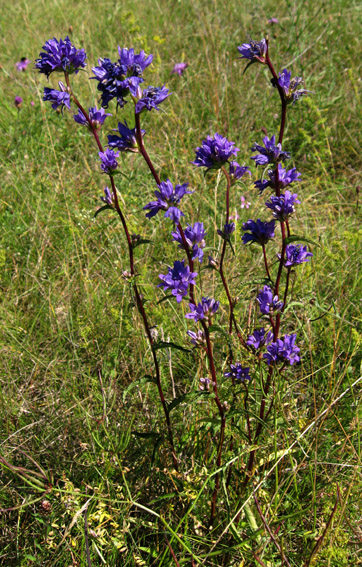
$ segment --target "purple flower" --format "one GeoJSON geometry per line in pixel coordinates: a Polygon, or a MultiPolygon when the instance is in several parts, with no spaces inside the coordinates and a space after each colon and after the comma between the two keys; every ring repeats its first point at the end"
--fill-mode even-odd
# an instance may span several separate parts
{"type": "Polygon", "coordinates": [[[267,44],[266,39],[263,39],[259,42],[250,39],[250,43],[245,43],[237,48],[242,58],[248,59],[251,63],[258,62],[265,64],[266,62],[265,57],[267,53],[267,44]]]}
{"type": "Polygon", "coordinates": [[[265,202],[265,205],[273,211],[273,215],[277,220],[282,221],[286,220],[290,216],[294,213],[295,208],[294,204],[300,204],[300,201],[297,199],[298,195],[294,194],[287,190],[284,195],[282,193],[279,197],[277,196],[271,196],[269,201],[265,202]]]}
{"type": "MultiPolygon", "coordinates": [[[[138,151],[137,147],[136,130],[135,128],[132,129],[128,128],[127,122],[123,123],[118,123],[118,131],[121,136],[113,135],[108,135],[108,146],[116,148],[122,151],[127,151],[136,152],[138,151]]],[[[142,136],[145,134],[145,130],[141,130],[142,136]]]]}
{"type": "MultiPolygon", "coordinates": [[[[312,253],[307,251],[307,246],[290,244],[286,246],[284,264],[286,267],[290,267],[294,265],[300,264],[304,262],[308,262],[313,255],[312,253]]],[[[280,255],[277,256],[280,258],[280,255]]]]}
{"type": "Polygon", "coordinates": [[[272,340],[273,336],[272,332],[265,333],[265,332],[264,328],[262,328],[254,330],[253,334],[249,336],[246,342],[246,344],[252,347],[256,350],[260,349],[260,348],[266,344],[267,344],[272,340]]]}
{"type": "Polygon", "coordinates": [[[248,367],[243,367],[240,362],[239,364],[238,361],[235,365],[231,364],[230,365],[230,371],[224,373],[225,378],[226,377],[232,377],[237,380],[241,382],[243,382],[246,380],[250,380],[251,378],[250,374],[249,373],[250,368],[248,367]]]}
{"type": "MultiPolygon", "coordinates": [[[[113,115],[105,112],[103,108],[97,109],[97,107],[90,107],[89,110],[89,118],[92,125],[95,129],[100,129],[108,115],[111,116],[113,115]]],[[[74,115],[74,120],[78,123],[85,126],[89,127],[89,124],[83,112],[79,108],[78,114],[74,115]]]]}
{"type": "Polygon", "coordinates": [[[271,18],[270,18],[266,21],[270,24],[279,24],[279,20],[277,18],[273,17],[271,18]]]}
{"type": "MultiPolygon", "coordinates": [[[[192,259],[198,259],[201,264],[204,254],[202,248],[206,247],[205,246],[205,241],[204,239],[206,235],[204,228],[203,222],[196,222],[192,227],[189,223],[184,230],[184,234],[186,239],[187,244],[192,251],[192,259]]],[[[173,240],[179,243],[179,248],[184,249],[184,244],[178,227],[172,234],[173,240]]]]}
{"type": "Polygon", "coordinates": [[[25,57],[22,57],[21,60],[16,63],[15,66],[18,71],[21,72],[25,71],[27,67],[30,63],[31,61],[25,57]]]}
{"type": "Polygon", "coordinates": [[[207,320],[211,318],[215,314],[219,307],[219,301],[215,301],[213,298],[203,297],[201,302],[196,305],[190,302],[189,306],[191,311],[184,316],[189,319],[194,319],[195,322],[202,320],[207,320]]]}
{"type": "Polygon", "coordinates": [[[114,151],[107,148],[104,152],[99,152],[99,156],[101,160],[101,164],[100,166],[104,173],[111,175],[112,175],[113,171],[117,169],[118,165],[116,159],[119,155],[119,152],[114,152],[114,151]]]}
{"type": "Polygon", "coordinates": [[[21,106],[23,102],[23,101],[22,97],[18,96],[15,96],[14,101],[15,106],[19,109],[21,106]]]}
{"type": "Polygon", "coordinates": [[[300,358],[298,354],[300,352],[300,348],[295,345],[296,333],[291,335],[285,335],[282,339],[278,339],[267,346],[267,351],[269,351],[262,356],[265,358],[268,365],[281,361],[285,362],[288,361],[292,365],[295,363],[300,361],[300,358]]]}
{"type": "Polygon", "coordinates": [[[264,147],[256,143],[255,142],[251,148],[251,152],[259,152],[256,156],[252,156],[251,159],[253,159],[257,165],[264,165],[271,163],[276,163],[280,161],[284,161],[290,158],[290,153],[282,151],[282,147],[280,143],[275,144],[275,134],[269,139],[267,135],[263,139],[264,147]]]}
{"type": "Polygon", "coordinates": [[[109,188],[106,186],[104,189],[104,193],[106,195],[99,198],[105,203],[109,205],[113,205],[113,197],[109,188]]]}
{"type": "MultiPolygon", "coordinates": [[[[279,188],[284,188],[295,181],[300,180],[301,174],[294,168],[287,170],[278,162],[278,184],[279,188]]],[[[275,189],[275,170],[269,170],[268,173],[269,177],[269,181],[265,180],[259,180],[254,183],[255,187],[258,189],[260,194],[268,187],[275,189]]]]}
{"type": "Polygon", "coordinates": [[[246,166],[241,166],[235,161],[231,161],[229,165],[229,175],[231,176],[232,180],[236,180],[242,178],[247,172],[250,176],[251,174],[250,167],[246,166]]]}
{"type": "Polygon", "coordinates": [[[209,136],[204,140],[202,141],[202,145],[196,149],[196,159],[192,163],[197,166],[201,167],[205,167],[209,169],[213,168],[217,169],[223,166],[233,154],[234,156],[240,149],[235,147],[235,143],[227,140],[227,138],[223,137],[216,132],[213,137],[209,136]]]}
{"type": "Polygon", "coordinates": [[[280,310],[283,306],[283,301],[279,301],[277,295],[274,296],[271,288],[265,285],[263,290],[259,290],[259,293],[257,297],[257,300],[260,306],[260,310],[262,314],[269,314],[275,311],[280,310]]]}
{"type": "MultiPolygon", "coordinates": [[[[188,184],[187,183],[180,185],[175,185],[175,189],[169,179],[165,182],[161,182],[159,186],[158,184],[159,190],[154,193],[158,201],[152,201],[142,208],[149,211],[146,215],[147,218],[151,218],[157,214],[161,210],[167,210],[171,204],[171,208],[176,209],[175,205],[178,205],[184,195],[194,193],[191,191],[187,191],[188,184]]],[[[170,215],[176,214],[174,210],[170,215]]],[[[183,214],[179,211],[180,216],[183,214]]]]}
{"type": "Polygon", "coordinates": [[[242,228],[245,231],[250,231],[250,233],[246,232],[242,238],[244,244],[246,244],[254,242],[263,246],[272,238],[274,237],[275,224],[275,220],[268,222],[264,222],[259,219],[258,218],[256,222],[250,219],[245,223],[243,223],[242,228]]]}
{"type": "Polygon", "coordinates": [[[123,107],[125,103],[125,97],[131,93],[133,96],[137,96],[137,91],[139,86],[144,80],[142,76],[143,71],[152,63],[153,55],[146,56],[143,50],[139,54],[135,54],[134,49],[127,49],[118,47],[119,59],[115,64],[108,58],[98,60],[99,66],[93,68],[92,70],[95,76],[91,79],[96,79],[98,83],[97,89],[102,93],[101,98],[103,107],[107,107],[109,103],[112,99],[116,98],[119,106],[123,107]]]}
{"type": "Polygon", "coordinates": [[[218,229],[217,232],[224,240],[229,241],[232,233],[235,231],[235,223],[233,222],[229,223],[225,223],[223,228],[222,230],[218,229]]]}
{"type": "Polygon", "coordinates": [[[70,93],[66,92],[65,87],[62,82],[59,82],[59,85],[62,90],[58,91],[47,87],[44,88],[44,93],[43,100],[48,101],[52,103],[52,109],[56,109],[60,106],[62,110],[66,106],[70,111],[70,93]]]}
{"type": "MultiPolygon", "coordinates": [[[[284,70],[279,74],[278,84],[282,89],[284,93],[285,97],[287,103],[295,103],[298,99],[304,95],[309,94],[307,93],[311,92],[304,89],[297,89],[303,83],[303,79],[300,77],[296,77],[291,80],[291,72],[286,69],[282,69],[284,70]]],[[[272,81],[273,86],[276,86],[274,81],[272,81]]]]}
{"type": "Polygon", "coordinates": [[[179,74],[177,75],[181,76],[185,70],[188,66],[188,63],[178,63],[176,64],[175,64],[171,73],[179,74]]]}
{"type": "Polygon", "coordinates": [[[173,296],[175,296],[178,303],[182,301],[182,298],[186,296],[188,292],[188,288],[190,284],[195,285],[195,277],[199,274],[190,272],[189,266],[185,265],[185,260],[181,261],[175,261],[173,268],[168,265],[168,274],[164,275],[160,273],[159,277],[163,282],[157,286],[159,287],[163,287],[165,291],[170,289],[173,296]]]}
{"type": "Polygon", "coordinates": [[[63,72],[69,74],[74,73],[78,73],[79,69],[86,66],[85,62],[86,56],[84,49],[77,50],[72,44],[68,36],[64,40],[60,39],[59,41],[55,38],[47,41],[43,47],[45,51],[40,53],[39,57],[36,61],[35,68],[39,69],[39,73],[44,73],[48,78],[52,72],[57,71],[63,72]]]}
{"type": "Polygon", "coordinates": [[[180,223],[179,222],[182,216],[184,216],[184,215],[181,210],[176,207],[172,206],[170,207],[169,207],[164,216],[167,218],[170,218],[176,225],[180,223]]]}
{"type": "Polygon", "coordinates": [[[159,110],[158,105],[162,103],[171,93],[169,91],[165,86],[159,87],[154,87],[150,86],[145,88],[140,99],[136,102],[135,110],[136,114],[138,114],[145,110],[151,111],[152,109],[159,110]]]}
{"type": "Polygon", "coordinates": [[[191,339],[191,343],[195,345],[196,346],[200,346],[206,343],[205,336],[203,330],[199,330],[196,332],[189,330],[188,329],[187,334],[191,339]]]}

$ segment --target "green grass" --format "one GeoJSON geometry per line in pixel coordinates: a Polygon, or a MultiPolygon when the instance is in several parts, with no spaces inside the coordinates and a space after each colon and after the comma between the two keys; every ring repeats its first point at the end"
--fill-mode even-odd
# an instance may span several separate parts
{"type": "MultiPolygon", "coordinates": [[[[146,378],[152,371],[152,358],[140,319],[131,300],[129,285],[120,275],[128,268],[125,240],[117,219],[108,211],[93,219],[105,184],[91,137],[66,114],[62,117],[40,101],[45,79],[30,69],[18,74],[13,64],[25,55],[34,61],[46,39],[70,34],[76,46],[86,48],[89,61],[86,74],[101,55],[115,59],[118,45],[145,49],[156,57],[146,80],[155,85],[166,83],[173,93],[160,112],[145,116],[146,145],[162,177],[189,183],[196,193],[188,198],[184,211],[192,221],[206,220],[209,247],[221,245],[215,234],[224,212],[224,186],[217,176],[204,178],[190,163],[202,138],[217,131],[235,141],[240,150],[238,161],[250,164],[250,145],[262,138],[262,126],[272,133],[278,128],[279,104],[264,67],[255,65],[243,76],[236,48],[250,36],[259,40],[267,31],[277,68],[291,67],[295,75],[302,75],[313,94],[290,109],[285,144],[303,177],[298,193],[302,200],[292,230],[315,241],[313,262],[297,271],[286,331],[297,331],[304,362],[278,381],[275,409],[261,440],[253,482],[264,514],[292,566],[305,565],[318,539],[325,535],[312,565],[331,567],[361,564],[361,381],[352,387],[361,375],[362,316],[361,289],[361,198],[355,189],[361,185],[361,3],[341,0],[305,2],[230,2],[224,7],[214,2],[165,1],[81,2],[72,7],[66,1],[28,2],[0,6],[2,46],[0,93],[2,102],[0,150],[1,196],[0,274],[1,360],[0,364],[1,472],[0,565],[87,566],[83,508],[89,500],[87,512],[92,566],[177,565],[167,544],[171,546],[180,565],[193,565],[226,566],[258,565],[255,555],[269,567],[281,566],[281,558],[257,511],[251,484],[240,502],[239,493],[248,452],[241,390],[235,403],[227,381],[221,381],[221,398],[229,402],[228,439],[233,432],[235,445],[224,450],[224,480],[232,467],[232,480],[227,491],[221,488],[215,530],[208,529],[209,503],[215,476],[215,444],[219,425],[212,399],[198,390],[199,377],[207,375],[206,361],[193,352],[158,350],[167,401],[186,396],[170,413],[182,471],[174,473],[164,435],[164,420],[155,385],[146,378]],[[190,63],[182,79],[170,74],[173,64],[182,60],[190,63]],[[12,102],[16,94],[25,99],[19,113],[12,102]],[[271,27],[266,20],[278,16],[281,25],[271,27]],[[340,501],[332,516],[339,489],[340,501]]],[[[146,306],[160,337],[187,347],[185,309],[169,301],[157,304],[163,293],[155,287],[157,277],[175,257],[175,245],[170,242],[168,226],[157,218],[145,223],[142,208],[155,190],[146,166],[134,155],[124,158],[125,177],[117,179],[130,229],[154,242],[136,249],[138,280],[147,299],[146,306]]],[[[232,294],[239,297],[236,313],[242,329],[247,329],[249,313],[263,270],[259,251],[240,246],[240,222],[260,216],[263,202],[249,182],[233,189],[232,205],[241,215],[235,240],[236,258],[227,253],[232,294]],[[252,203],[248,211],[239,209],[241,193],[252,203]]],[[[225,296],[215,272],[203,271],[203,289],[222,300],[222,323],[227,319],[225,296]]],[[[95,84],[80,73],[72,79],[77,95],[90,106],[96,101],[95,84]]],[[[220,377],[228,355],[220,335],[215,334],[215,352],[220,377]]],[[[130,107],[110,119],[107,132],[122,115],[132,122],[130,107]]],[[[249,393],[258,402],[261,393],[253,382],[249,393]]],[[[258,317],[254,307],[250,312],[250,327],[258,317]]],[[[243,353],[234,345],[235,358],[243,353]]]]}

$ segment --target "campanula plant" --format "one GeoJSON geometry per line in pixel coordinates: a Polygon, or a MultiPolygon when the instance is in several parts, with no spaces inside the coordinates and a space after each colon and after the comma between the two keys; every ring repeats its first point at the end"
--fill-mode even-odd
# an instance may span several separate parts
{"type": "MultiPolygon", "coordinates": [[[[139,206],[148,222],[166,222],[170,242],[175,242],[174,255],[154,284],[159,289],[160,301],[166,299],[182,312],[190,328],[185,336],[202,361],[202,368],[208,375],[199,378],[210,405],[208,410],[217,426],[212,430],[213,456],[207,464],[214,470],[210,496],[209,526],[213,526],[217,518],[220,492],[226,453],[230,454],[235,446],[233,429],[240,427],[247,444],[242,463],[235,467],[236,475],[234,479],[230,465],[227,483],[223,482],[223,490],[235,490],[231,481],[235,480],[240,499],[254,474],[259,442],[267,427],[269,417],[276,402],[276,380],[301,361],[303,354],[295,329],[296,325],[287,312],[290,295],[289,283],[291,271],[311,259],[312,255],[301,239],[292,234],[291,225],[296,208],[301,203],[299,194],[292,191],[302,177],[295,167],[286,167],[292,155],[283,147],[287,108],[307,94],[300,77],[291,78],[291,71],[284,69],[277,74],[269,54],[269,43],[267,38],[242,44],[237,50],[248,65],[261,64],[270,71],[272,87],[278,91],[281,108],[279,132],[252,143],[250,159],[259,174],[253,184],[265,202],[257,218],[242,223],[240,234],[231,215],[235,184],[245,182],[252,174],[250,166],[235,161],[240,151],[235,142],[220,133],[202,135],[192,163],[209,179],[219,176],[226,182],[222,219],[215,232],[219,238],[219,256],[208,263],[216,274],[225,295],[217,296],[219,286],[212,284],[205,266],[204,253],[213,229],[210,219],[190,219],[185,211],[184,203],[194,198],[198,188],[190,188],[187,182],[176,179],[161,179],[145,147],[145,130],[140,126],[144,116],[159,109],[172,93],[165,85],[155,87],[145,84],[148,69],[154,56],[119,46],[117,62],[104,56],[92,70],[102,106],[85,109],[76,96],[70,77],[86,67],[86,51],[74,47],[68,37],[63,40],[52,39],[46,42],[34,66],[49,79],[54,72],[63,74],[64,82],[59,82],[59,90],[45,87],[44,100],[50,102],[54,109],[73,110],[74,122],[81,127],[85,126],[93,136],[98,154],[98,164],[108,183],[101,198],[105,208],[112,209],[121,222],[128,249],[128,270],[124,272],[131,283],[132,297],[143,324],[153,359],[153,380],[156,385],[163,410],[170,452],[174,469],[179,473],[189,465],[179,458],[179,446],[170,417],[171,402],[167,400],[161,380],[161,370],[157,352],[163,345],[157,342],[152,331],[149,308],[137,277],[133,251],[140,242],[138,235],[131,235],[127,219],[120,202],[116,179],[120,169],[120,154],[139,154],[148,166],[152,179],[148,197],[139,206]],[[256,328],[247,329],[246,316],[241,310],[228,267],[235,262],[235,245],[254,247],[260,251],[264,274],[255,274],[262,281],[253,297],[256,328]],[[104,129],[110,122],[112,114],[105,111],[113,104],[116,112],[128,103],[133,107],[133,123],[121,122],[107,135],[105,148],[101,139],[104,129]],[[233,410],[228,413],[230,402],[233,410]]],[[[246,209],[251,204],[242,199],[246,209]]]]}

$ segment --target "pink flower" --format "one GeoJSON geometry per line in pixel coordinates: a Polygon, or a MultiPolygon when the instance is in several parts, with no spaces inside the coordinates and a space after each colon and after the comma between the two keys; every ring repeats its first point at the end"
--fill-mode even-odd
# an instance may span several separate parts
{"type": "Polygon", "coordinates": [[[188,63],[178,63],[176,65],[175,63],[173,70],[170,72],[172,73],[177,73],[180,77],[188,66],[188,63]]]}
{"type": "Polygon", "coordinates": [[[248,209],[249,208],[251,203],[246,201],[244,196],[241,196],[241,206],[242,210],[244,208],[248,209]]]}
{"type": "Polygon", "coordinates": [[[27,67],[30,63],[31,61],[25,57],[22,57],[20,61],[19,61],[15,64],[16,68],[19,72],[25,71],[27,67]]]}

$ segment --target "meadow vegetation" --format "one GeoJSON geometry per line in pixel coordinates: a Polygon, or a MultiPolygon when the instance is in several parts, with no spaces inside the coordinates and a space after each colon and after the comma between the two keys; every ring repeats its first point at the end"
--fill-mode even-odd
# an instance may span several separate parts
{"type": "MultiPolygon", "coordinates": [[[[361,443],[362,329],[361,221],[362,199],[361,30],[362,4],[356,0],[258,2],[166,0],[82,2],[20,0],[0,6],[2,57],[0,71],[1,114],[0,163],[1,180],[0,297],[0,419],[0,566],[175,566],[180,565],[231,566],[309,566],[333,567],[362,565],[361,443]],[[215,481],[215,444],[220,424],[208,393],[199,389],[200,376],[206,375],[206,362],[196,354],[187,338],[186,308],[170,300],[163,301],[158,276],[175,257],[176,248],[162,219],[146,220],[142,208],[153,196],[154,182],[139,155],[121,156],[123,176],[117,176],[120,199],[131,230],[151,242],[134,250],[138,275],[159,340],[184,346],[158,350],[163,387],[167,397],[180,467],[176,473],[170,456],[162,408],[153,382],[151,350],[127,280],[121,274],[128,269],[127,246],[118,218],[108,209],[95,218],[105,182],[91,135],[73,122],[72,113],[57,114],[42,99],[46,79],[29,66],[21,73],[14,66],[23,55],[34,62],[47,38],[69,36],[76,46],[86,49],[88,66],[71,80],[85,107],[98,101],[95,81],[84,80],[100,57],[117,58],[117,45],[155,54],[147,82],[167,86],[173,93],[160,110],[144,118],[145,143],[161,178],[187,182],[195,192],[185,203],[183,210],[192,221],[205,220],[208,232],[206,255],[220,253],[221,242],[216,232],[224,215],[224,189],[219,173],[205,176],[190,164],[202,139],[219,131],[239,146],[238,161],[251,167],[253,175],[232,189],[231,210],[240,216],[232,240],[235,256],[228,252],[228,275],[232,294],[239,298],[234,314],[246,337],[257,319],[254,303],[263,268],[259,250],[241,245],[241,223],[259,216],[265,200],[255,189],[256,169],[250,158],[250,145],[279,129],[280,105],[264,65],[254,66],[243,75],[245,64],[238,59],[237,47],[250,37],[258,40],[268,34],[275,63],[303,77],[311,94],[289,111],[284,144],[303,178],[297,189],[301,202],[294,220],[294,231],[312,240],[313,260],[303,265],[292,279],[292,298],[288,307],[288,332],[297,332],[303,360],[279,380],[274,410],[258,443],[258,459],[246,492],[240,492],[249,446],[245,439],[242,387],[237,392],[241,403],[221,379],[221,394],[235,413],[226,426],[234,441],[225,447],[216,521],[209,526],[210,499],[215,481]],[[175,62],[189,62],[183,75],[170,74],[175,62]],[[241,196],[251,203],[249,209],[241,208],[241,196]],[[23,98],[20,108],[14,105],[15,95],[23,98]],[[274,16],[280,23],[267,23],[274,16]]],[[[216,272],[204,269],[204,280],[221,302],[223,318],[227,322],[227,299],[216,272]]],[[[131,104],[109,118],[107,133],[124,117],[132,124],[131,104]]],[[[219,369],[227,370],[227,350],[215,343],[219,369]]]]}

